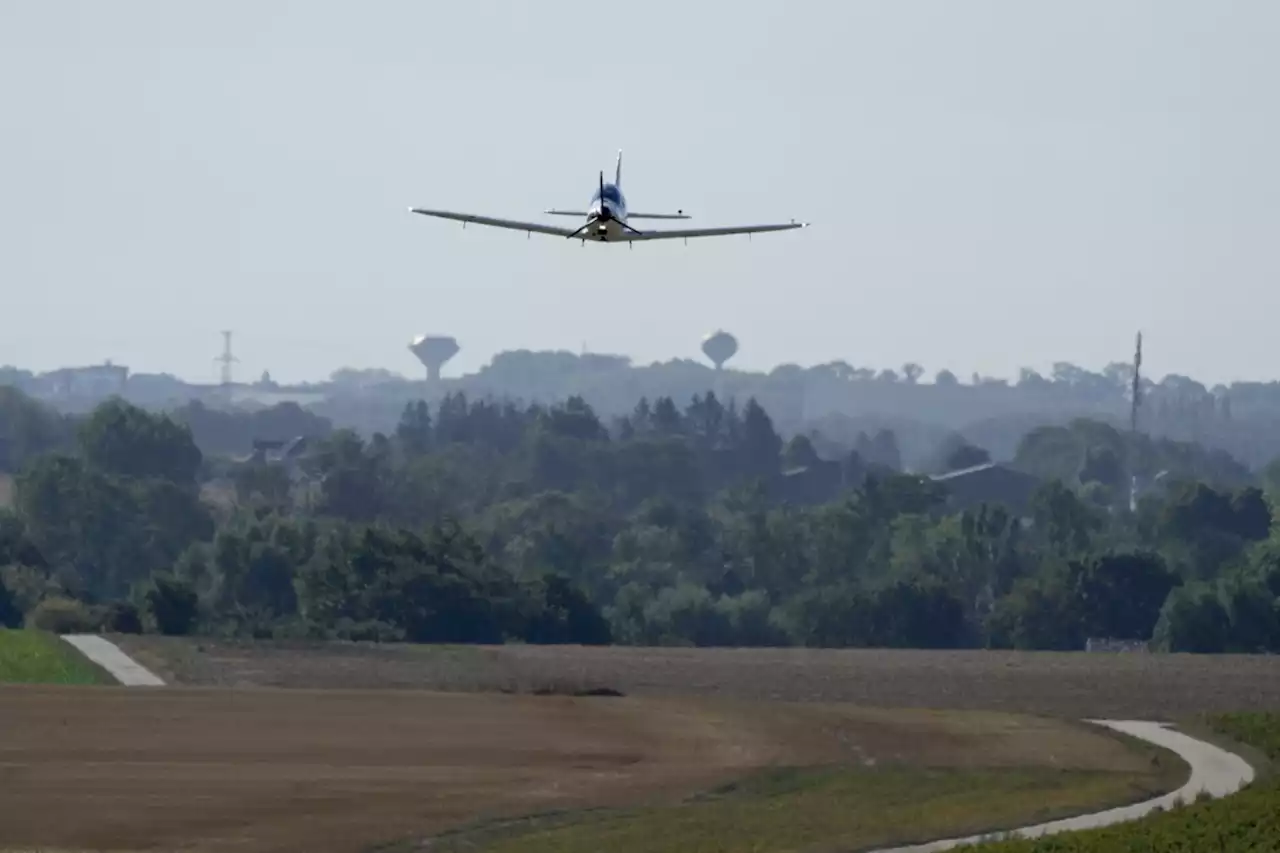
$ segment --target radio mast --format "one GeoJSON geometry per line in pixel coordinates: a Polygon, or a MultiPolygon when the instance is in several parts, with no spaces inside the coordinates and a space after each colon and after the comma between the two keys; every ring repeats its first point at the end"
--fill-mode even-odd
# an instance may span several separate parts
{"type": "Polygon", "coordinates": [[[224,387],[232,385],[232,365],[239,360],[232,354],[232,332],[228,330],[221,331],[224,340],[223,353],[214,360],[221,363],[221,383],[224,387]]]}
{"type": "Polygon", "coordinates": [[[1138,485],[1134,459],[1137,449],[1137,431],[1138,421],[1141,404],[1141,388],[1142,334],[1138,331],[1136,338],[1131,391],[1130,433],[1127,452],[1128,467],[1130,476],[1130,492],[1129,507],[1131,512],[1135,512],[1137,508],[1138,485]]]}

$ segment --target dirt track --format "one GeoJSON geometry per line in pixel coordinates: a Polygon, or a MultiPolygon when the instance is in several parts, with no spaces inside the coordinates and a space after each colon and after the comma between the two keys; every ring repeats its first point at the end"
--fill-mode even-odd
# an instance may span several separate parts
{"type": "Polygon", "coordinates": [[[945,766],[1049,766],[1148,773],[1150,756],[1125,750],[1112,738],[1049,720],[1002,716],[861,711],[818,705],[794,707],[702,700],[550,697],[348,691],[7,687],[0,694],[0,850],[35,845],[76,849],[128,849],[282,851],[359,850],[383,842],[457,825],[471,819],[570,806],[628,804],[676,799],[767,764],[906,762],[945,766]]]}
{"type": "Polygon", "coordinates": [[[1097,717],[1166,720],[1201,713],[1280,708],[1280,656],[1232,656],[879,650],[582,648],[521,646],[436,648],[399,645],[243,642],[222,642],[151,637],[113,637],[127,652],[167,679],[181,684],[304,687],[404,688],[487,691],[611,687],[630,695],[703,695],[795,701],[849,702],[871,707],[905,707],[1008,711],[1078,718],[1097,717]]]}

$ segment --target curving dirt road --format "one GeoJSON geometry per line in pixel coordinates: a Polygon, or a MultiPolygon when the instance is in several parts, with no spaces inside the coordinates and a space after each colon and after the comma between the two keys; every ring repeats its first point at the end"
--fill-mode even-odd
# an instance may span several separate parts
{"type": "MultiPolygon", "coordinates": [[[[1165,808],[1180,800],[1190,803],[1203,791],[1216,798],[1234,793],[1253,781],[1254,769],[1239,756],[1218,747],[1169,728],[1165,724],[1146,721],[1090,720],[1094,724],[1104,726],[1168,749],[1182,757],[1192,769],[1186,784],[1176,791],[1144,802],[1010,831],[1008,835],[1031,838],[1063,832],[1095,828],[1137,819],[1159,808],[1165,808]]],[[[962,838],[939,840],[923,844],[883,849],[874,853],[933,853],[983,841],[991,836],[971,836],[962,838]]]]}

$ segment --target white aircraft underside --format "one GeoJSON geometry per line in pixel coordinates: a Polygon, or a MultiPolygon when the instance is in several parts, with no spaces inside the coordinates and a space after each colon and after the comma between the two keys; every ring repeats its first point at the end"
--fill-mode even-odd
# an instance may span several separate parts
{"type": "Polygon", "coordinates": [[[763,224],[690,229],[640,230],[629,224],[633,220],[645,219],[674,220],[691,218],[682,211],[675,213],[629,213],[621,189],[621,152],[619,152],[614,183],[606,184],[601,171],[599,187],[586,211],[548,209],[547,214],[582,218],[585,222],[576,228],[448,211],[417,208],[410,208],[413,213],[445,219],[494,227],[578,239],[582,241],[631,243],[649,240],[719,236],[789,230],[806,227],[808,223],[763,224]]]}

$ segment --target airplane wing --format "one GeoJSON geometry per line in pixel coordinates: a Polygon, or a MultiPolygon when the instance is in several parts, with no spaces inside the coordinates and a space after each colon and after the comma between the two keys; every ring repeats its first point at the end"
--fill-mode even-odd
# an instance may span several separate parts
{"type": "Polygon", "coordinates": [[[719,227],[714,228],[680,229],[653,231],[646,231],[639,233],[627,232],[623,239],[631,241],[641,241],[665,239],[718,236],[788,230],[807,227],[808,223],[777,224],[719,227]]]}
{"type": "Polygon", "coordinates": [[[463,213],[415,208],[410,208],[411,212],[422,215],[513,230],[542,233],[556,236],[567,237],[573,234],[575,229],[539,223],[495,218],[463,213]]]}
{"type": "Polygon", "coordinates": [[[549,209],[544,211],[545,214],[553,215],[577,217],[578,218],[585,219],[588,215],[588,211],[575,211],[555,209],[549,209]]]}

